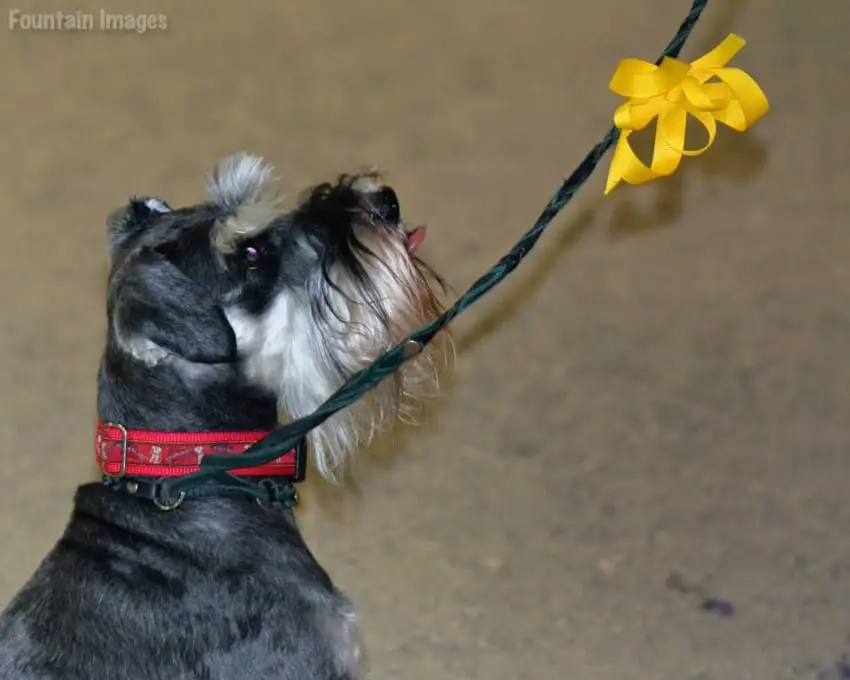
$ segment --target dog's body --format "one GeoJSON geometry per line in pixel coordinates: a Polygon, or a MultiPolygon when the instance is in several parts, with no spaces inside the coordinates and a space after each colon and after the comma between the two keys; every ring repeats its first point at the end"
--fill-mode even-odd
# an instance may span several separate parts
{"type": "MultiPolygon", "coordinates": [[[[98,417],[131,428],[169,432],[269,431],[276,426],[279,406],[292,418],[309,414],[346,379],[440,310],[428,282],[430,272],[411,254],[420,237],[403,229],[394,192],[367,175],[316,187],[294,211],[281,214],[268,190],[268,170],[251,156],[225,160],[210,180],[207,204],[175,211],[158,199],[137,199],[110,217],[109,246],[112,263],[108,301],[109,331],[98,380],[98,417]]],[[[362,654],[355,610],[313,557],[297,529],[291,508],[269,511],[250,498],[213,497],[189,502],[167,511],[142,498],[97,483],[80,486],[65,534],[0,617],[0,680],[240,680],[244,678],[344,680],[358,676],[362,654]]],[[[309,440],[318,469],[327,475],[391,420],[408,413],[409,401],[434,384],[436,355],[426,351],[356,405],[310,433],[309,440]]]]}
{"type": "Polygon", "coordinates": [[[101,484],[91,484],[78,490],[73,516],[65,534],[0,620],[0,676],[5,680],[64,679],[93,680],[150,678],[160,680],[278,678],[346,679],[356,677],[360,652],[354,611],[310,553],[296,528],[291,512],[268,513],[249,499],[212,499],[185,505],[167,514],[145,501],[119,495],[101,484]]]}

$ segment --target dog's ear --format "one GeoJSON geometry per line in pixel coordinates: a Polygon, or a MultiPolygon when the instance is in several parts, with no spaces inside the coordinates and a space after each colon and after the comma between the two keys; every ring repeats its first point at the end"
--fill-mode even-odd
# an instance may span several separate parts
{"type": "Polygon", "coordinates": [[[207,199],[226,215],[217,221],[212,231],[212,242],[222,253],[232,253],[240,241],[262,232],[279,214],[280,198],[273,186],[272,167],[264,162],[262,158],[242,153],[228,157],[217,165],[207,179],[207,199]]]}
{"type": "Polygon", "coordinates": [[[108,249],[110,256],[114,256],[121,247],[140,232],[147,226],[149,218],[153,216],[168,213],[172,211],[171,207],[165,202],[157,197],[132,197],[127,205],[115,211],[107,217],[108,235],[108,249]]]}
{"type": "Polygon", "coordinates": [[[117,340],[124,349],[140,359],[154,363],[171,353],[192,362],[209,364],[234,362],[237,357],[237,343],[235,333],[221,307],[203,287],[185,275],[163,255],[151,249],[138,254],[122,274],[112,308],[112,321],[117,340]]]}

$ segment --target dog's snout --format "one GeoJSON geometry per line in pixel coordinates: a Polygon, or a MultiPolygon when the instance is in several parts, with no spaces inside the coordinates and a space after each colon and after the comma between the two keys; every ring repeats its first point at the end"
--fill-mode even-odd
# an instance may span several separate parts
{"type": "Polygon", "coordinates": [[[401,219],[400,208],[400,204],[396,193],[390,186],[384,186],[376,192],[372,200],[376,211],[380,216],[383,221],[393,224],[399,223],[401,219]]]}

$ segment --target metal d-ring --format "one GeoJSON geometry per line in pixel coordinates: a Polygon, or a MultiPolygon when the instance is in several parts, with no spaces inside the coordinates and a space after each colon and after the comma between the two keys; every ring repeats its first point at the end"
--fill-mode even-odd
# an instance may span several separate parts
{"type": "Polygon", "coordinates": [[[158,509],[165,511],[171,511],[175,509],[181,505],[186,496],[185,492],[181,491],[177,499],[171,502],[163,502],[156,498],[153,499],[153,502],[158,509]]]}
{"type": "Polygon", "coordinates": [[[178,497],[173,500],[166,500],[163,498],[166,494],[164,492],[166,487],[162,483],[163,480],[158,480],[155,484],[154,492],[152,495],[152,501],[157,508],[164,511],[170,511],[174,510],[180,506],[186,497],[186,491],[180,491],[178,497]]]}
{"type": "Polygon", "coordinates": [[[266,490],[269,498],[269,503],[265,503],[261,498],[257,497],[256,502],[264,511],[271,512],[281,505],[288,506],[297,506],[301,500],[296,489],[291,488],[291,484],[286,485],[291,489],[283,488],[271,479],[265,478],[257,482],[257,486],[266,490]]]}

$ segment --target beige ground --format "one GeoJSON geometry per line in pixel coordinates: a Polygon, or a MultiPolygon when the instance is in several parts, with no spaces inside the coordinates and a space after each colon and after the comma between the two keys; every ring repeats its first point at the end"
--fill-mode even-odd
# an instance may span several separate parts
{"type": "MultiPolygon", "coordinates": [[[[309,484],[302,522],[320,558],[363,610],[375,679],[424,680],[467,678],[550,680],[836,680],[850,677],[840,658],[850,647],[850,426],[845,424],[850,395],[850,243],[847,122],[850,4],[845,0],[714,0],[683,56],[695,58],[732,30],[750,41],[736,62],[756,76],[771,98],[773,112],[746,136],[724,130],[716,147],[668,181],[602,198],[603,167],[512,278],[456,324],[461,346],[456,379],[424,428],[403,432],[392,464],[364,468],[358,493],[309,484]],[[699,609],[705,596],[734,604],[731,618],[699,609]]],[[[605,130],[617,99],[607,91],[607,79],[622,56],[655,57],[688,9],[688,0],[433,0],[138,2],[104,4],[109,11],[165,12],[168,30],[137,34],[9,32],[5,8],[0,33],[0,147],[0,271],[3,288],[0,502],[0,603],[18,588],[62,530],[75,484],[90,479],[95,370],[103,332],[104,216],[133,192],[155,192],[177,205],[200,199],[203,171],[223,154],[245,149],[266,155],[290,189],[374,162],[390,172],[409,218],[430,222],[429,258],[460,291],[502,254],[531,222],[557,185],[605,130]]],[[[21,1],[21,10],[98,9],[102,2],[21,1]]]]}

